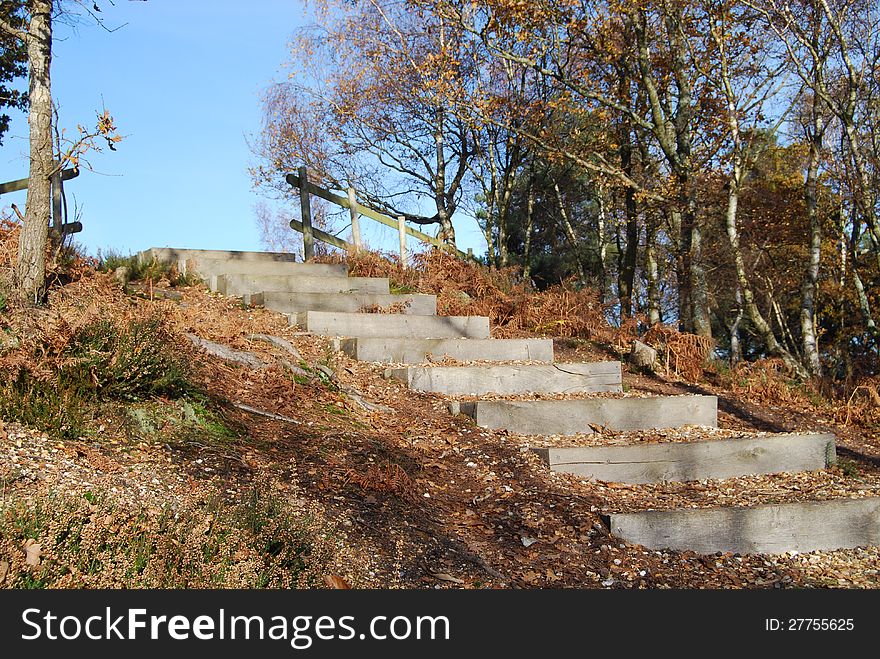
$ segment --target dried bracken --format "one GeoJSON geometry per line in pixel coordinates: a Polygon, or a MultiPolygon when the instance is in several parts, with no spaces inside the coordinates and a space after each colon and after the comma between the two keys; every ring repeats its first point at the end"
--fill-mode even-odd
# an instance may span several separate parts
{"type": "Polygon", "coordinates": [[[390,493],[404,500],[413,501],[417,500],[412,480],[400,465],[386,461],[381,464],[372,464],[363,473],[350,469],[346,473],[344,479],[345,484],[352,483],[364,490],[380,493],[390,493]]]}
{"type": "Polygon", "coordinates": [[[322,258],[328,262],[340,262],[344,259],[352,276],[371,277],[388,277],[394,290],[402,292],[416,292],[436,295],[438,315],[481,315],[489,317],[493,335],[498,338],[534,335],[594,338],[604,341],[606,332],[610,329],[597,293],[590,289],[575,290],[571,285],[559,285],[542,292],[535,292],[519,277],[514,269],[493,270],[475,263],[463,261],[440,250],[433,249],[412,255],[411,267],[402,268],[397,256],[364,251],[322,258]]]}
{"type": "Polygon", "coordinates": [[[692,334],[684,333],[663,324],[655,324],[647,331],[642,339],[645,343],[657,349],[662,358],[666,376],[672,376],[681,377],[689,381],[696,381],[701,378],[704,366],[713,346],[712,341],[708,338],[692,334]]]}

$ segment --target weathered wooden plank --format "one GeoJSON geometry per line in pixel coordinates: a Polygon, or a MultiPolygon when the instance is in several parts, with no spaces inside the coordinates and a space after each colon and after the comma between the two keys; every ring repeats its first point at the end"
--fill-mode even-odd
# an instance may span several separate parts
{"type": "MultiPolygon", "coordinates": [[[[354,246],[343,239],[328,233],[314,226],[311,229],[311,235],[316,239],[346,251],[352,249],[354,246]]],[[[304,227],[303,223],[294,219],[289,222],[290,227],[295,230],[304,234],[304,227]]]]}
{"type": "Polygon", "coordinates": [[[533,393],[601,392],[620,391],[622,386],[620,361],[605,361],[607,362],[515,365],[437,366],[390,369],[389,376],[405,383],[410,389],[452,395],[462,395],[479,396],[487,394],[511,395],[533,393]]]}
{"type": "Polygon", "coordinates": [[[353,187],[349,187],[347,190],[347,198],[349,205],[349,209],[351,224],[352,238],[352,242],[356,251],[361,249],[362,246],[359,219],[359,214],[355,191],[353,187]]]}
{"type": "Polygon", "coordinates": [[[677,427],[688,425],[717,426],[717,398],[713,396],[687,396],[639,398],[641,397],[510,401],[484,401],[462,402],[459,407],[461,413],[472,417],[480,427],[503,429],[522,434],[551,434],[568,435],[593,432],[590,425],[599,425],[615,430],[640,430],[677,427]]]}
{"type": "Polygon", "coordinates": [[[416,294],[388,294],[338,293],[291,293],[279,291],[267,291],[251,294],[249,303],[283,313],[296,313],[306,311],[356,312],[371,311],[375,308],[390,309],[396,313],[415,315],[436,315],[436,296],[416,294]]]}
{"type": "MultiPolygon", "coordinates": [[[[20,179],[0,184],[0,195],[17,191],[23,190],[28,188],[29,178],[20,179]]],[[[62,169],[61,176],[62,181],[66,181],[77,177],[80,173],[77,167],[63,170],[62,169]]]]}
{"type": "Polygon", "coordinates": [[[485,360],[490,361],[513,361],[524,360],[553,362],[553,344],[551,339],[463,339],[457,338],[435,339],[400,338],[368,338],[363,337],[342,340],[339,348],[355,360],[391,363],[411,363],[416,364],[447,358],[463,361],[485,360]]]}
{"type": "Polygon", "coordinates": [[[400,215],[397,219],[398,221],[399,249],[401,267],[406,268],[407,264],[406,230],[405,217],[400,215]]]}
{"type": "MultiPolygon", "coordinates": [[[[348,293],[389,294],[389,283],[387,278],[371,278],[315,275],[307,270],[298,271],[292,270],[290,274],[259,275],[251,274],[223,274],[209,278],[209,284],[212,290],[231,296],[238,296],[263,292],[278,291],[293,293],[348,293]]],[[[317,267],[317,264],[297,264],[304,268],[317,267]]]]}
{"type": "MultiPolygon", "coordinates": [[[[148,262],[154,259],[165,262],[174,263],[183,260],[197,259],[216,260],[227,262],[297,262],[296,254],[285,252],[245,251],[231,250],[214,250],[183,248],[159,247],[152,247],[137,254],[139,260],[148,262]]],[[[333,266],[335,275],[342,276],[347,276],[347,267],[343,265],[333,266]]]]}
{"type": "Polygon", "coordinates": [[[803,552],[880,545],[880,498],[854,499],[746,507],[724,507],[704,509],[682,509],[606,515],[604,520],[613,535],[621,540],[655,550],[669,549],[694,551],[700,553],[732,552],[741,554],[803,552]]]}
{"type": "Polygon", "coordinates": [[[314,236],[312,228],[311,215],[311,209],[307,168],[303,166],[299,168],[300,205],[301,207],[301,230],[303,237],[304,259],[307,262],[311,262],[314,257],[314,236]]]}
{"type": "Polygon", "coordinates": [[[823,469],[836,462],[835,437],[831,434],[786,434],[761,437],[749,437],[681,443],[654,443],[618,446],[556,448],[539,448],[533,449],[555,472],[572,474],[584,478],[633,484],[730,478],[745,475],[808,471],[823,469]]]}
{"type": "MultiPolygon", "coordinates": [[[[407,234],[446,251],[454,252],[461,258],[466,258],[467,254],[429,235],[407,226],[405,228],[407,234]]],[[[394,229],[398,228],[397,220],[376,211],[366,206],[358,204],[357,209],[360,215],[371,219],[394,229]]],[[[344,208],[350,208],[348,199],[330,192],[309,182],[308,187],[310,193],[344,208]]],[[[300,187],[300,178],[296,175],[291,173],[286,176],[286,180],[292,187],[300,187]]]]}
{"type": "MultiPolygon", "coordinates": [[[[209,258],[196,255],[176,260],[157,258],[157,260],[176,264],[181,273],[197,274],[208,283],[213,276],[270,277],[297,276],[315,278],[344,279],[348,269],[343,265],[296,262],[292,260],[272,260],[225,258],[209,258]]],[[[149,262],[151,258],[148,254],[144,258],[149,262]]]]}
{"type": "Polygon", "coordinates": [[[295,324],[313,333],[326,336],[361,337],[394,337],[435,338],[456,337],[489,338],[489,322],[487,317],[433,316],[306,311],[290,315],[291,324],[295,324]]]}

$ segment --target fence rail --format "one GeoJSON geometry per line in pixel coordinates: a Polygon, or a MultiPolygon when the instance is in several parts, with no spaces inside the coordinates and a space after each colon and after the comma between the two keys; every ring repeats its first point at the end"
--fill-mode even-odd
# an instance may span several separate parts
{"type": "MultiPolygon", "coordinates": [[[[58,171],[51,176],[52,199],[52,230],[61,236],[82,232],[82,222],[64,222],[64,209],[63,182],[78,177],[80,173],[79,169],[75,167],[58,171]]],[[[29,184],[29,178],[24,178],[0,184],[0,195],[27,189],[29,184]]]]}
{"type": "Polygon", "coordinates": [[[285,180],[291,186],[299,189],[302,221],[290,220],[291,228],[303,234],[305,260],[312,260],[314,252],[313,241],[316,239],[344,250],[356,250],[361,248],[359,221],[359,217],[362,216],[398,230],[400,238],[401,261],[405,262],[406,256],[405,237],[408,235],[464,259],[473,258],[471,249],[466,253],[431,236],[405,225],[404,217],[393,218],[361,204],[356,201],[354,188],[349,188],[345,197],[333,193],[309,181],[306,167],[299,167],[298,174],[288,173],[285,180]],[[311,221],[310,195],[314,195],[336,205],[349,210],[351,214],[353,243],[344,240],[312,226],[311,221]]]}

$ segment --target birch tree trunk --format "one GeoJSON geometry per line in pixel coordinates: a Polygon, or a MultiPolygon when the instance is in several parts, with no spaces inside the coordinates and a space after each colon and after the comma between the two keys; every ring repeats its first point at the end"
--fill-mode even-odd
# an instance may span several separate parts
{"type": "Polygon", "coordinates": [[[523,278],[527,283],[530,278],[530,267],[532,235],[534,220],[534,208],[536,200],[534,181],[533,176],[530,176],[528,186],[527,211],[527,217],[525,235],[524,255],[523,278]]]}
{"type": "Polygon", "coordinates": [[[598,214],[597,219],[597,234],[600,286],[600,300],[604,303],[607,288],[608,288],[606,264],[607,254],[607,250],[606,229],[607,225],[605,193],[602,185],[597,185],[598,214]]]}
{"type": "Polygon", "coordinates": [[[656,254],[657,248],[656,244],[658,229],[656,220],[649,219],[646,226],[645,266],[647,282],[648,320],[651,326],[662,322],[660,295],[659,268],[656,254]]]}
{"type": "Polygon", "coordinates": [[[737,224],[738,188],[735,181],[731,181],[727,209],[725,215],[725,226],[733,257],[739,289],[741,290],[745,310],[756,331],[764,342],[768,353],[781,358],[787,366],[803,378],[808,375],[795,357],[777,340],[772,328],[761,312],[754,298],[754,294],[747,276],[741,249],[737,224]]]}
{"type": "Polygon", "coordinates": [[[815,314],[815,296],[819,270],[821,251],[821,224],[818,211],[817,192],[819,161],[824,130],[824,121],[817,106],[818,99],[814,99],[812,114],[810,142],[804,192],[806,209],[810,228],[807,264],[801,288],[801,301],[800,318],[803,352],[806,365],[813,376],[821,376],[821,365],[814,322],[815,314]]]}
{"type": "Polygon", "coordinates": [[[434,198],[440,230],[438,236],[441,240],[454,247],[456,243],[455,233],[447,203],[447,182],[446,171],[447,167],[445,151],[445,110],[439,107],[435,111],[435,124],[434,137],[436,150],[435,155],[436,170],[434,180],[434,198]]]}
{"type": "Polygon", "coordinates": [[[730,341],[729,364],[734,366],[742,360],[742,349],[739,337],[739,328],[744,315],[742,300],[742,291],[738,284],[735,293],[735,298],[738,305],[737,314],[729,326],[730,341]]]}
{"type": "Polygon", "coordinates": [[[572,224],[571,224],[562,193],[557,181],[553,178],[553,186],[564,231],[574,255],[579,278],[579,283],[582,284],[586,282],[586,275],[580,255],[581,251],[578,239],[572,224]]]}
{"type": "MultiPolygon", "coordinates": [[[[627,188],[624,192],[625,232],[625,245],[618,277],[618,289],[621,318],[631,317],[633,312],[633,292],[638,252],[638,239],[639,229],[637,223],[637,210],[635,192],[632,188],[627,188]]],[[[621,168],[629,178],[633,178],[632,157],[632,149],[629,142],[631,133],[628,125],[624,122],[620,135],[621,144],[619,149],[621,168]]]]}

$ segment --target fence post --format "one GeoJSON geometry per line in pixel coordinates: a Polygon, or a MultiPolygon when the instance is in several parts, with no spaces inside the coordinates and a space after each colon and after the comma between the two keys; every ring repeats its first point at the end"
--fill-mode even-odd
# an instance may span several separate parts
{"type": "Polygon", "coordinates": [[[405,217],[401,215],[402,216],[398,216],[398,224],[400,247],[400,259],[402,267],[406,267],[407,256],[406,245],[406,234],[405,217]]]}
{"type": "Polygon", "coordinates": [[[309,190],[308,173],[306,167],[303,166],[298,168],[300,187],[301,217],[302,217],[303,232],[304,260],[308,262],[313,260],[314,256],[314,239],[312,229],[309,190]]]}
{"type": "Polygon", "coordinates": [[[359,251],[361,248],[361,238],[359,222],[359,214],[357,204],[355,197],[355,191],[353,187],[348,187],[348,196],[352,233],[352,241],[355,247],[355,251],[359,251]]]}
{"type": "Polygon", "coordinates": [[[53,166],[59,169],[50,177],[50,181],[52,200],[52,229],[53,240],[60,244],[63,238],[62,231],[63,218],[62,215],[62,186],[61,163],[53,160],[53,166]]]}

